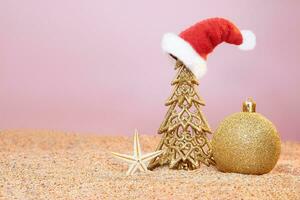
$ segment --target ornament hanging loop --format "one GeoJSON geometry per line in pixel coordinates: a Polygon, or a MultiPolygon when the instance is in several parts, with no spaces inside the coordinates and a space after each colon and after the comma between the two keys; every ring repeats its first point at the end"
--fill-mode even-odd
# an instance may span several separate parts
{"type": "Polygon", "coordinates": [[[256,103],[253,99],[253,98],[250,97],[249,99],[244,102],[243,101],[243,106],[242,108],[243,112],[248,112],[253,113],[251,112],[256,112],[256,103]]]}

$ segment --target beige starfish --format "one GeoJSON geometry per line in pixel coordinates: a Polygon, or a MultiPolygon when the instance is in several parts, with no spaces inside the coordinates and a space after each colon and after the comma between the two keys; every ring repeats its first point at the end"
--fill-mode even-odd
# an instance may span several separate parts
{"type": "Polygon", "coordinates": [[[133,175],[138,169],[143,172],[144,172],[148,171],[147,167],[146,162],[154,158],[159,155],[163,152],[162,150],[153,152],[145,155],[142,155],[141,151],[141,147],[140,147],[138,131],[136,130],[135,129],[134,138],[134,155],[132,156],[111,152],[115,157],[124,161],[130,164],[129,168],[126,174],[129,175],[133,175]]]}

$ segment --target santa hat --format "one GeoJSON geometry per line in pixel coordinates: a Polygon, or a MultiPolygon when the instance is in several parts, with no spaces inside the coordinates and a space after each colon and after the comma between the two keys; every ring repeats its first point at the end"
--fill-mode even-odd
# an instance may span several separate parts
{"type": "Polygon", "coordinates": [[[167,33],[163,36],[162,43],[162,47],[165,52],[180,60],[192,71],[194,75],[198,78],[202,77],[206,72],[206,63],[207,55],[212,52],[215,47],[220,43],[225,42],[231,44],[238,45],[239,49],[244,50],[250,50],[254,48],[256,43],[256,37],[252,32],[248,30],[244,30],[240,31],[233,23],[225,19],[221,18],[212,18],[201,21],[192,26],[178,35],[171,33],[167,33]]]}

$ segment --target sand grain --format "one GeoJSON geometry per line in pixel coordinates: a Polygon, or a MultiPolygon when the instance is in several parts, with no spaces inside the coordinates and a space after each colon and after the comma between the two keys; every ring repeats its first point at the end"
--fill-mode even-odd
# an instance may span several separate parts
{"type": "MultiPolygon", "coordinates": [[[[1,131],[0,136],[0,199],[18,199],[22,200],[33,199],[67,199],[82,200],[105,199],[227,199],[300,199],[300,143],[294,142],[286,142],[282,144],[282,153],[279,161],[271,173],[260,176],[244,175],[231,173],[227,174],[219,172],[213,167],[209,168],[203,165],[200,169],[193,171],[177,171],[161,168],[149,173],[139,174],[129,177],[125,175],[127,168],[125,164],[111,157],[108,151],[114,151],[122,153],[132,153],[132,141],[131,137],[111,136],[99,136],[91,135],[87,136],[46,131],[1,131]]],[[[142,149],[146,152],[153,152],[161,136],[150,136],[140,135],[142,149]]]]}

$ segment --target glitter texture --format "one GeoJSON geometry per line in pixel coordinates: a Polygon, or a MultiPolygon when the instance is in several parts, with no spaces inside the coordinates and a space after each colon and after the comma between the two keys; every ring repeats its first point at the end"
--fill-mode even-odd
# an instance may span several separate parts
{"type": "Polygon", "coordinates": [[[212,139],[213,155],[218,169],[224,172],[232,172],[248,174],[262,174],[270,172],[273,169],[277,162],[280,154],[280,139],[276,129],[272,123],[259,113],[241,112],[229,116],[222,122],[214,134],[212,139]]]}

